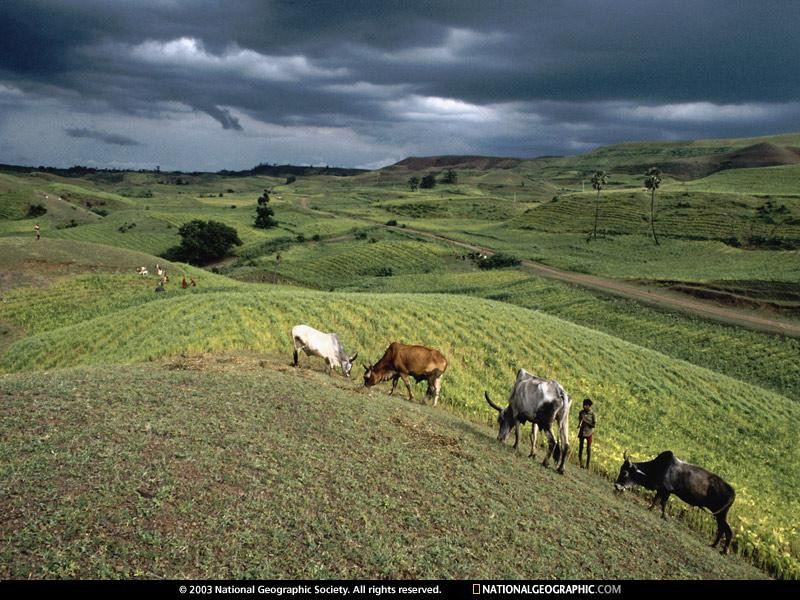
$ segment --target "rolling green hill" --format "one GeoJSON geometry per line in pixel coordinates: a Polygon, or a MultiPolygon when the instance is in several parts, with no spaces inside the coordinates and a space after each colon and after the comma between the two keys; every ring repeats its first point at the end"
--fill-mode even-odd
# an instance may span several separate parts
{"type": "MultiPolygon", "coordinates": [[[[668,447],[685,459],[719,472],[737,488],[737,504],[732,512],[740,552],[755,553],[780,573],[793,573],[797,563],[797,533],[790,525],[797,510],[795,465],[800,459],[793,437],[793,423],[800,419],[800,405],[786,397],[547,315],[503,303],[450,295],[328,293],[252,285],[221,291],[173,290],[165,296],[135,292],[135,285],[116,285],[129,290],[133,298],[98,305],[95,317],[74,323],[74,302],[31,303],[20,290],[0,307],[0,320],[25,330],[31,321],[39,324],[8,347],[0,360],[0,368],[13,372],[47,370],[69,366],[132,363],[182,354],[246,350],[290,358],[289,328],[301,322],[339,333],[346,348],[373,362],[393,339],[439,347],[452,362],[444,378],[442,401],[445,408],[479,422],[490,422],[493,416],[482,400],[483,389],[503,398],[519,366],[560,381],[575,398],[593,397],[603,421],[603,452],[598,452],[597,465],[607,473],[615,471],[622,450],[628,448],[637,456],[650,456],[668,447]],[[768,469],[752,469],[753,462],[770,465],[768,469]],[[779,463],[771,459],[776,451],[783,457],[779,463]]],[[[84,279],[82,285],[92,287],[92,280],[84,279]]]]}
{"type": "Polygon", "coordinates": [[[679,516],[666,523],[632,495],[614,495],[610,482],[573,467],[563,477],[497,444],[491,431],[432,408],[357,390],[348,382],[303,369],[300,373],[247,356],[217,356],[126,367],[105,366],[0,377],[1,478],[0,577],[7,578],[458,578],[609,579],[626,578],[761,578],[764,574],[739,557],[724,557],[708,547],[710,536],[688,531],[679,516]]]}
{"type": "Polygon", "coordinates": [[[591,395],[600,419],[595,463],[602,476],[614,476],[624,448],[643,459],[665,449],[719,473],[738,490],[731,516],[737,553],[775,576],[800,578],[795,423],[800,422],[797,340],[704,320],[559,282],[530,276],[530,268],[482,272],[453,240],[674,295],[691,294],[771,318],[796,319],[800,296],[800,192],[796,190],[800,134],[759,139],[621,144],[578,156],[527,160],[484,157],[428,157],[353,176],[301,175],[289,186],[282,177],[240,174],[0,172],[0,390],[4,444],[1,481],[24,481],[25,495],[6,494],[1,507],[14,516],[0,528],[0,576],[313,576],[518,577],[647,576],[670,577],[753,576],[740,560],[725,562],[701,547],[713,528],[709,516],[672,504],[684,522],[661,525],[638,504],[609,494],[609,482],[572,469],[561,479],[492,443],[493,413],[482,400],[484,389],[502,400],[519,366],[560,381],[576,402],[591,395]],[[437,409],[384,396],[389,385],[366,394],[354,382],[319,376],[320,362],[289,375],[290,328],[299,322],[339,333],[346,349],[374,362],[392,340],[436,346],[451,360],[437,409]],[[235,226],[245,244],[210,271],[166,261],[154,255],[177,243],[179,225],[199,217],[235,226]],[[657,200],[660,247],[649,238],[649,206],[640,173],[655,163],[667,172],[657,200]],[[390,491],[335,486],[335,473],[361,473],[372,456],[390,491]],[[596,167],[611,170],[611,182],[601,195],[599,239],[586,243],[595,205],[586,174],[596,167]],[[454,166],[459,182],[411,192],[407,178],[454,166]],[[631,544],[663,544],[664,563],[644,557],[629,575],[619,571],[619,559],[629,560],[631,544]],[[279,226],[265,231],[252,227],[257,197],[268,188],[279,226]],[[505,497],[518,505],[532,494],[544,511],[530,523],[499,507],[505,497]],[[586,523],[625,523],[606,538],[592,538],[599,549],[584,559],[586,523]],[[172,279],[164,294],[154,292],[156,277],[138,277],[134,269],[164,264],[172,279]],[[262,538],[291,549],[286,562],[263,558],[262,538]],[[453,499],[441,495],[443,464],[458,475],[453,499]],[[304,425],[287,433],[295,405],[304,409],[304,425]],[[107,417],[77,430],[81,410],[107,417]],[[48,212],[35,220],[25,216],[31,204],[43,204],[48,212]],[[506,565],[504,573],[487,571],[487,556],[506,565]],[[533,548],[537,561],[521,560],[518,546],[533,548]],[[180,289],[180,276],[194,277],[199,287],[180,289]],[[88,502],[99,499],[101,511],[83,517],[88,502]],[[33,241],[33,222],[42,222],[43,240],[33,241]],[[49,468],[54,457],[69,457],[62,470],[49,468]],[[588,495],[587,506],[573,504],[581,488],[588,495]],[[186,547],[199,548],[188,562],[179,557],[186,547]],[[210,532],[231,529],[231,536],[215,541],[210,532]],[[413,229],[447,238],[425,241],[413,229]],[[509,526],[497,539],[494,519],[509,526]],[[379,523],[388,523],[388,534],[375,536],[379,523]],[[230,562],[220,563],[225,548],[233,548],[230,562]],[[323,400],[332,413],[314,412],[323,400]]]}

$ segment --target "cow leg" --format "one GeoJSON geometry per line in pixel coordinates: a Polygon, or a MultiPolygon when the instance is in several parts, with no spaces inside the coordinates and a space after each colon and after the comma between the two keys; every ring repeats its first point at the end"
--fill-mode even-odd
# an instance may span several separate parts
{"type": "Polygon", "coordinates": [[[732,531],[726,519],[729,508],[727,508],[715,516],[717,521],[717,535],[715,540],[711,547],[715,547],[723,535],[725,536],[725,541],[721,550],[722,554],[727,554],[732,537],[732,531]]]}
{"type": "Polygon", "coordinates": [[[293,338],[293,367],[299,367],[299,352],[303,347],[302,342],[297,338],[293,338]]]}
{"type": "Polygon", "coordinates": [[[548,428],[543,428],[543,431],[547,437],[548,443],[548,448],[546,456],[542,464],[544,467],[548,467],[550,459],[554,451],[556,444],[556,440],[549,426],[548,428]]]}
{"type": "Polygon", "coordinates": [[[537,438],[538,431],[538,427],[536,423],[532,423],[532,426],[530,436],[531,448],[529,458],[535,458],[535,449],[537,438]]]}
{"type": "Polygon", "coordinates": [[[435,379],[433,383],[434,395],[434,401],[433,406],[437,405],[440,396],[441,386],[441,375],[435,379]]]}
{"type": "Polygon", "coordinates": [[[398,381],[400,376],[399,374],[395,374],[392,379],[392,388],[389,394],[391,396],[394,392],[397,386],[398,381]]]}
{"type": "Polygon", "coordinates": [[[516,422],[514,427],[516,428],[514,429],[515,435],[515,442],[513,446],[514,450],[516,451],[518,447],[519,437],[519,424],[520,423],[516,422]]]}
{"type": "Polygon", "coordinates": [[[409,401],[413,401],[413,396],[412,391],[409,380],[408,375],[404,374],[399,374],[402,379],[407,389],[409,397],[409,401]]]}
{"type": "MultiPolygon", "coordinates": [[[[568,432],[568,423],[566,419],[563,419],[559,424],[560,459],[559,466],[557,470],[559,474],[564,474],[564,467],[569,455],[568,432]]],[[[588,467],[589,456],[588,451],[590,445],[587,449],[587,469],[588,467]]]]}
{"type": "Polygon", "coordinates": [[[665,512],[667,503],[670,493],[665,490],[661,496],[661,508],[662,510],[661,515],[662,519],[667,520],[667,517],[665,512]]]}
{"type": "Polygon", "coordinates": [[[719,542],[722,537],[723,531],[722,525],[720,521],[719,516],[716,517],[717,523],[717,531],[716,536],[714,540],[710,547],[715,548],[719,542]]]}

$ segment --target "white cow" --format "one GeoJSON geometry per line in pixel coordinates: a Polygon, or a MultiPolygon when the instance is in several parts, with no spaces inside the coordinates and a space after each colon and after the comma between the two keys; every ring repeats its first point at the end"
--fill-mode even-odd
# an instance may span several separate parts
{"type": "Polygon", "coordinates": [[[326,370],[329,374],[337,366],[341,368],[344,375],[349,378],[352,364],[357,357],[358,352],[349,359],[336,333],[324,333],[306,325],[298,325],[292,328],[293,350],[293,363],[295,367],[299,367],[299,349],[309,356],[317,356],[323,358],[326,364],[326,370]]]}
{"type": "Polygon", "coordinates": [[[143,276],[148,275],[148,271],[146,267],[137,267],[136,272],[138,274],[143,276]]]}
{"type": "Polygon", "coordinates": [[[550,458],[558,448],[554,458],[559,463],[558,472],[563,474],[565,462],[569,453],[568,434],[568,423],[571,401],[564,389],[558,382],[540,378],[520,368],[506,408],[502,408],[494,403],[485,391],[485,397],[489,405],[498,412],[497,420],[499,425],[498,440],[504,442],[513,426],[515,433],[515,450],[519,440],[519,426],[529,421],[533,426],[531,434],[531,452],[530,456],[534,456],[534,447],[537,426],[548,437],[548,451],[542,465],[548,466],[550,458]],[[554,422],[558,423],[559,442],[558,447],[551,429],[554,422]]]}

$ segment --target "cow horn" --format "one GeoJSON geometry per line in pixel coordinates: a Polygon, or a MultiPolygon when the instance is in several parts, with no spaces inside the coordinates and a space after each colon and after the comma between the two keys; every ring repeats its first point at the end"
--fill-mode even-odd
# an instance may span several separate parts
{"type": "Polygon", "coordinates": [[[353,363],[356,359],[358,355],[358,352],[356,352],[349,360],[350,363],[353,363]]]}
{"type": "Polygon", "coordinates": [[[623,457],[625,462],[630,462],[628,451],[624,451],[623,457]]]}
{"type": "Polygon", "coordinates": [[[485,396],[486,400],[491,407],[497,411],[500,412],[502,411],[502,408],[495,404],[490,398],[487,391],[485,391],[485,396]]]}

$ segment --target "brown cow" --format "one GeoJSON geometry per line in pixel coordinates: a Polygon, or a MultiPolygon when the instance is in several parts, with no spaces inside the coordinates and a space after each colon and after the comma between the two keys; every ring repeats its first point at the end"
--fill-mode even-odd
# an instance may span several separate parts
{"type": "Polygon", "coordinates": [[[408,378],[409,374],[418,382],[424,380],[428,382],[427,396],[433,395],[434,399],[433,406],[437,404],[440,395],[441,385],[441,378],[448,365],[448,361],[438,350],[421,346],[407,345],[397,342],[393,342],[389,346],[380,360],[372,366],[363,365],[365,369],[364,382],[365,386],[370,387],[392,378],[392,388],[390,395],[395,391],[398,379],[402,378],[409,395],[409,400],[413,400],[413,396],[408,378]]]}

